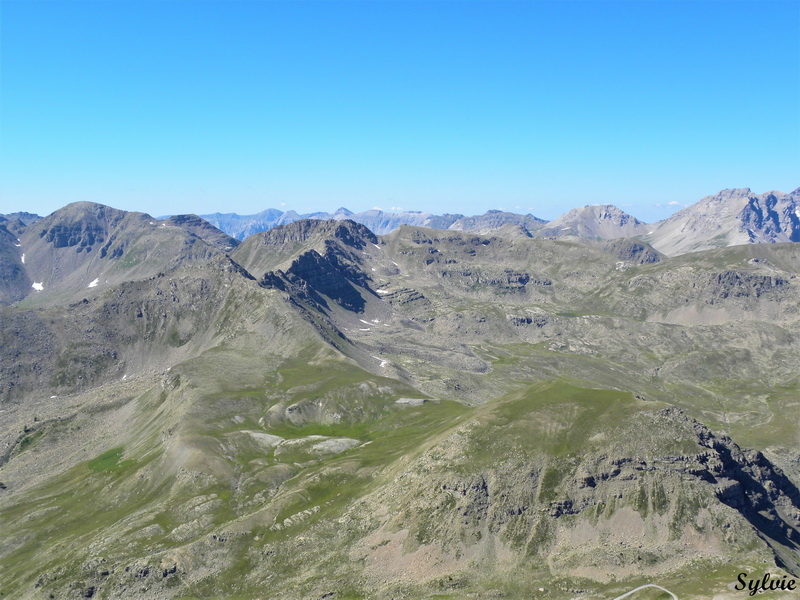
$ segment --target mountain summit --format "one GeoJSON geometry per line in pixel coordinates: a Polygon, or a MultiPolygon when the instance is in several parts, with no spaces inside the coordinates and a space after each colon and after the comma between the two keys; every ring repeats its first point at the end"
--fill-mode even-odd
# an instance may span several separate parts
{"type": "Polygon", "coordinates": [[[714,195],[708,196],[655,225],[653,234],[647,238],[656,249],[669,255],[749,243],[775,243],[800,241],[800,187],[789,194],[773,191],[756,196],[749,188],[723,190],[714,195]]]}
{"type": "Polygon", "coordinates": [[[600,239],[607,240],[644,235],[648,232],[648,226],[631,215],[612,205],[591,205],[580,208],[573,209],[548,224],[538,232],[540,236],[559,237],[571,235],[591,239],[600,239]]]}

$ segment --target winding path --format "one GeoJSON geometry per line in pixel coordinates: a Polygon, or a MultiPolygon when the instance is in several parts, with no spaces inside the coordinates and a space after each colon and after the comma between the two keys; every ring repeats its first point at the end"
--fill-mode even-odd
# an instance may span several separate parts
{"type": "Polygon", "coordinates": [[[614,600],[621,600],[627,597],[636,592],[646,588],[656,588],[661,590],[667,593],[675,600],[679,600],[675,594],[668,590],[658,585],[652,584],[647,584],[636,588],[613,599],[614,600]]]}

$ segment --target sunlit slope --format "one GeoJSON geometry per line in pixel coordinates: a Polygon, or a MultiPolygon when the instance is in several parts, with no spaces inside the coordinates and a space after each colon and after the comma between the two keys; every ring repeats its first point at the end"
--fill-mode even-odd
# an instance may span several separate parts
{"type": "MultiPolygon", "coordinates": [[[[769,567],[775,553],[792,558],[784,531],[798,526],[785,511],[797,506],[796,488],[760,454],[743,452],[676,409],[619,392],[581,388],[565,382],[532,387],[473,410],[452,402],[396,403],[409,390],[373,377],[322,352],[307,356],[318,368],[318,380],[303,377],[303,397],[317,396],[323,412],[291,422],[298,372],[290,362],[272,371],[280,385],[235,387],[231,380],[209,394],[192,390],[213,357],[204,357],[173,371],[172,389],[152,390],[128,402],[128,434],[114,438],[117,445],[72,466],[65,473],[21,494],[19,503],[2,511],[15,544],[4,549],[4,590],[14,598],[45,591],[61,598],[86,593],[90,588],[107,597],[257,597],[306,598],[334,594],[341,597],[479,597],[498,592],[522,599],[541,586],[554,598],[572,598],[578,589],[602,595],[649,577],[681,590],[681,574],[701,567],[720,581],[734,577],[732,563],[769,567]]],[[[33,441],[25,452],[41,451],[56,431],[33,441]]]]}

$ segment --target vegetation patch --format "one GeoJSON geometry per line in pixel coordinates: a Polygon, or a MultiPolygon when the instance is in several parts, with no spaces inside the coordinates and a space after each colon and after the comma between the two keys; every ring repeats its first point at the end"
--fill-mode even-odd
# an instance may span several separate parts
{"type": "Polygon", "coordinates": [[[124,450],[121,446],[110,450],[89,461],[88,466],[90,470],[96,473],[111,473],[120,471],[128,467],[135,465],[135,461],[131,460],[120,461],[123,455],[124,450]]]}

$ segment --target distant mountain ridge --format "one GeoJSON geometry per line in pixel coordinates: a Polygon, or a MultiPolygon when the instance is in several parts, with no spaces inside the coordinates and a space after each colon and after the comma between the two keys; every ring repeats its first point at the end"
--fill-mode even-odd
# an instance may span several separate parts
{"type": "Polygon", "coordinates": [[[285,212],[275,209],[269,209],[253,215],[240,215],[233,213],[216,213],[199,216],[229,235],[241,241],[254,234],[303,219],[336,220],[348,219],[365,226],[377,235],[384,235],[404,225],[463,231],[487,232],[505,225],[520,225],[531,231],[541,228],[548,222],[529,214],[523,215],[495,210],[491,210],[483,215],[469,216],[458,214],[450,214],[438,215],[426,212],[413,211],[390,212],[376,209],[355,213],[342,207],[332,213],[320,212],[301,214],[291,210],[285,212]]]}
{"type": "MultiPolygon", "coordinates": [[[[202,215],[184,215],[156,218],[168,225],[173,225],[199,237],[224,252],[232,250],[238,243],[255,234],[304,219],[343,221],[347,219],[363,225],[377,235],[385,235],[403,226],[410,226],[498,235],[544,238],[574,237],[598,241],[634,238],[647,243],[660,253],[671,256],[697,251],[750,243],[783,243],[800,241],[800,187],[789,193],[772,191],[757,195],[748,188],[723,190],[707,197],[661,221],[649,225],[613,205],[592,205],[573,209],[550,222],[532,215],[491,210],[482,215],[437,214],[417,211],[390,212],[377,209],[354,213],[343,206],[332,213],[318,212],[303,214],[271,208],[255,214],[217,213],[202,215]]],[[[9,233],[9,239],[23,236],[24,232],[40,225],[43,218],[30,213],[18,212],[0,216],[0,226],[9,233]]],[[[7,271],[13,273],[21,290],[23,279],[19,266],[9,266],[18,259],[7,258],[7,271]]],[[[4,254],[11,258],[13,243],[6,240],[4,254]]]]}
{"type": "Polygon", "coordinates": [[[749,243],[780,243],[800,241],[800,187],[789,193],[771,191],[757,196],[748,188],[723,190],[705,198],[665,219],[652,224],[647,224],[613,205],[592,205],[573,209],[550,222],[534,216],[491,210],[483,215],[467,216],[456,214],[437,215],[418,211],[388,212],[376,209],[355,214],[343,207],[332,213],[319,212],[301,215],[293,211],[283,212],[272,208],[255,215],[216,214],[200,216],[239,241],[251,235],[305,218],[338,220],[349,219],[366,226],[377,235],[384,235],[404,225],[483,233],[514,230],[515,234],[536,237],[574,237],[598,240],[611,240],[623,238],[639,238],[663,254],[672,256],[689,252],[749,243]]]}

